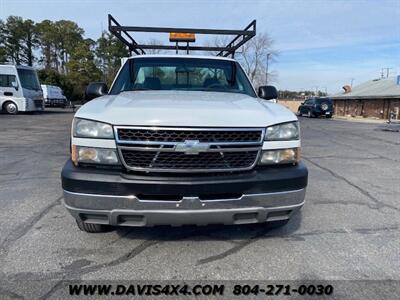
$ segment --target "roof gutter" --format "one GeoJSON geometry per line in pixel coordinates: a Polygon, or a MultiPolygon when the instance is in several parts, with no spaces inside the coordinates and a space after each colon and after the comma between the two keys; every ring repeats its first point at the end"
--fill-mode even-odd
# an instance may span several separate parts
{"type": "Polygon", "coordinates": [[[340,96],[331,96],[330,98],[334,100],[358,100],[356,99],[362,100],[369,99],[373,100],[382,99],[400,99],[400,95],[384,95],[366,96],[348,96],[342,95],[340,96]]]}

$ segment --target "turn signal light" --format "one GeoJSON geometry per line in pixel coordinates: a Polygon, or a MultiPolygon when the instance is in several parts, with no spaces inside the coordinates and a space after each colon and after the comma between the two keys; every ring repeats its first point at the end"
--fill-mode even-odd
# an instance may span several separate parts
{"type": "Polygon", "coordinates": [[[260,160],[260,164],[282,164],[295,163],[299,161],[300,159],[300,148],[288,148],[290,149],[268,150],[264,150],[262,153],[260,160]]]}
{"type": "Polygon", "coordinates": [[[71,150],[71,159],[76,166],[80,163],[90,164],[111,165],[120,165],[116,149],[106,148],[89,147],[83,146],[72,145],[71,150]]]}
{"type": "Polygon", "coordinates": [[[71,148],[71,159],[75,166],[79,165],[78,164],[78,154],[77,147],[76,145],[72,145],[71,148]]]}

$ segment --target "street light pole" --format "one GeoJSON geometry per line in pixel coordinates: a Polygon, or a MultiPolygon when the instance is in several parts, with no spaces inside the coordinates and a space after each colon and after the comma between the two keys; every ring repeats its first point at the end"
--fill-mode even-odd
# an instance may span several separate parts
{"type": "Polygon", "coordinates": [[[266,85],[268,85],[268,74],[269,60],[271,53],[267,53],[266,69],[266,85]]]}

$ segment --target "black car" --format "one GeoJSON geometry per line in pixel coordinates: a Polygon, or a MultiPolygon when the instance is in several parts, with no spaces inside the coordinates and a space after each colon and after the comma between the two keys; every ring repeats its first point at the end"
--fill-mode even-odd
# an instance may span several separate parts
{"type": "Polygon", "coordinates": [[[311,117],[315,117],[324,116],[327,118],[331,118],[334,112],[332,99],[328,98],[311,98],[306,100],[299,106],[298,111],[298,115],[301,116],[305,115],[311,118],[311,117]]]}

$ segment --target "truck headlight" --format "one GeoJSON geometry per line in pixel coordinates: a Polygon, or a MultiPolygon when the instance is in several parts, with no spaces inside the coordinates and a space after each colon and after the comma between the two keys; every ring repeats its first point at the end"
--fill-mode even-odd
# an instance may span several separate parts
{"type": "Polygon", "coordinates": [[[72,152],[71,156],[74,163],[76,165],[79,163],[90,163],[106,165],[115,165],[119,164],[118,156],[115,149],[98,148],[92,147],[88,147],[72,145],[72,152]]]}
{"type": "Polygon", "coordinates": [[[286,164],[295,163],[299,161],[300,159],[300,148],[288,148],[290,149],[268,150],[262,151],[262,154],[259,161],[259,164],[263,165],[280,164],[286,164]]]}
{"type": "Polygon", "coordinates": [[[285,123],[267,127],[264,139],[266,141],[273,141],[294,140],[298,140],[299,138],[299,126],[298,121],[294,121],[294,122],[285,123]]]}
{"type": "Polygon", "coordinates": [[[75,118],[73,121],[73,137],[90,138],[113,139],[114,137],[112,126],[108,124],[100,122],[83,119],[75,118]]]}

